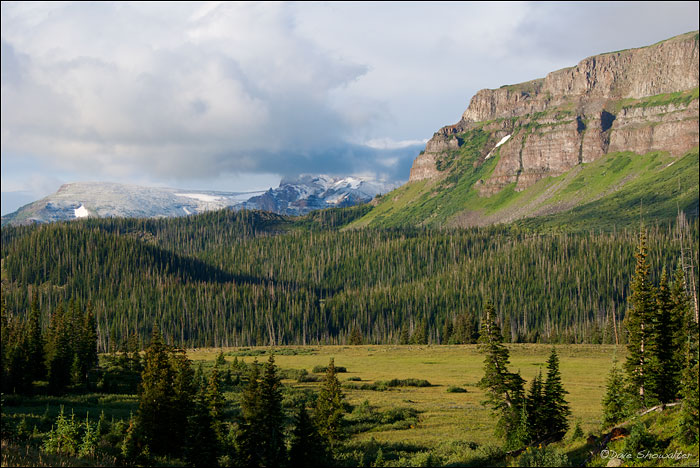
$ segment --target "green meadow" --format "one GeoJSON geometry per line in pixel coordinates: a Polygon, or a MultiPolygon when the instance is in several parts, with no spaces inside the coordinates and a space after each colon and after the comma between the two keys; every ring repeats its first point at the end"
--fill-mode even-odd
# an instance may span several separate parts
{"type": "MultiPolygon", "coordinates": [[[[483,374],[483,357],[478,351],[476,345],[442,345],[438,346],[402,345],[389,345],[359,346],[284,347],[275,353],[275,362],[282,369],[304,369],[311,373],[314,367],[327,365],[332,357],[336,366],[346,367],[347,372],[337,374],[343,384],[347,402],[354,406],[367,402],[379,410],[410,407],[418,411],[418,422],[407,429],[364,432],[353,436],[360,440],[373,439],[386,442],[408,442],[431,448],[446,440],[462,440],[479,444],[494,443],[493,420],[489,410],[481,404],[485,394],[477,385],[483,374]],[[383,391],[348,388],[393,379],[421,379],[430,382],[430,387],[391,387],[383,391]],[[447,392],[448,387],[464,388],[464,393],[447,392]]],[[[605,389],[605,381],[615,355],[623,358],[623,348],[610,345],[556,345],[560,357],[562,381],[567,391],[572,411],[572,428],[578,420],[585,432],[598,430],[600,426],[601,402],[605,389]]],[[[546,375],[546,360],[553,346],[536,344],[510,344],[512,370],[518,370],[529,383],[541,369],[546,375]]],[[[227,361],[231,362],[235,358],[250,363],[255,359],[261,362],[267,361],[267,354],[250,356],[275,349],[251,348],[224,349],[227,361]]],[[[213,362],[219,349],[193,350],[188,354],[193,361],[213,362]]],[[[318,389],[320,382],[299,383],[295,380],[284,380],[285,384],[295,388],[318,389]]]]}

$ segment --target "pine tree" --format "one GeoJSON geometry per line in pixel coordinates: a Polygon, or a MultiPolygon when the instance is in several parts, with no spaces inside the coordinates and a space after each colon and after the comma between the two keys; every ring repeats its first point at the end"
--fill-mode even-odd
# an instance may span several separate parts
{"type": "Polygon", "coordinates": [[[454,328],[452,319],[448,316],[446,316],[442,331],[441,342],[443,344],[448,344],[452,342],[454,328]]]}
{"type": "Polygon", "coordinates": [[[216,426],[211,410],[209,398],[206,385],[200,387],[194,400],[194,405],[192,413],[188,420],[187,429],[187,440],[184,452],[184,458],[188,465],[207,467],[217,466],[217,460],[220,452],[219,437],[215,428],[216,426]]]}
{"type": "Polygon", "coordinates": [[[241,466],[248,466],[255,467],[264,466],[263,462],[265,455],[263,451],[264,443],[263,439],[264,429],[262,425],[262,416],[259,367],[256,359],[250,367],[247,384],[242,393],[241,407],[242,419],[239,425],[239,431],[237,435],[236,442],[238,454],[241,466]]]}
{"type": "Polygon", "coordinates": [[[294,419],[294,428],[291,435],[289,454],[289,466],[294,468],[299,467],[317,467],[328,466],[329,462],[325,442],[319,433],[318,429],[310,417],[306,409],[306,405],[303,401],[300,405],[294,419]]]}
{"type": "Polygon", "coordinates": [[[543,425],[546,429],[547,437],[559,440],[564,437],[569,425],[568,418],[571,413],[567,402],[564,397],[568,393],[563,387],[559,370],[559,360],[555,348],[553,348],[548,360],[547,375],[543,390],[543,400],[542,413],[543,425]]]}
{"type": "Polygon", "coordinates": [[[652,393],[657,396],[660,402],[667,403],[674,400],[680,389],[680,375],[681,367],[677,361],[679,354],[675,347],[676,341],[674,335],[678,329],[682,327],[682,323],[674,313],[674,305],[671,297],[666,270],[664,266],[656,298],[656,311],[653,322],[653,334],[651,338],[653,342],[650,354],[650,369],[653,374],[651,378],[652,393]]]}
{"type": "Polygon", "coordinates": [[[530,438],[526,443],[538,442],[544,440],[547,433],[547,429],[544,417],[544,398],[541,371],[532,381],[525,406],[527,410],[527,425],[530,438]]]}
{"type": "Polygon", "coordinates": [[[642,231],[637,252],[635,256],[637,260],[634,277],[631,286],[630,308],[626,320],[628,332],[628,353],[624,367],[627,373],[630,386],[630,392],[633,396],[633,401],[637,407],[645,407],[655,402],[655,396],[649,392],[653,387],[653,373],[651,368],[653,351],[653,321],[656,305],[654,288],[649,279],[649,265],[647,261],[646,234],[642,231]]]}
{"type": "Polygon", "coordinates": [[[362,334],[358,326],[356,324],[353,328],[352,332],[349,339],[349,345],[361,345],[363,342],[362,334]]]}
{"type": "Polygon", "coordinates": [[[521,419],[522,407],[524,403],[524,382],[518,373],[512,373],[508,370],[509,360],[509,351],[502,343],[502,337],[499,328],[494,319],[495,311],[492,304],[488,303],[485,309],[485,314],[479,339],[479,350],[485,354],[484,367],[484,375],[477,385],[486,391],[485,404],[491,407],[498,417],[496,432],[505,438],[508,445],[513,446],[518,444],[512,438],[521,419]]]}
{"type": "Polygon", "coordinates": [[[276,365],[274,363],[274,356],[270,355],[268,361],[265,365],[263,375],[260,382],[260,404],[262,428],[262,438],[264,445],[264,449],[263,466],[269,467],[276,466],[283,466],[286,460],[286,449],[283,432],[284,416],[282,408],[281,381],[277,373],[276,365]]]}
{"type": "Polygon", "coordinates": [[[617,361],[615,361],[607,379],[606,392],[602,402],[603,408],[603,419],[602,424],[604,429],[612,426],[623,420],[627,414],[627,407],[625,399],[625,386],[624,377],[617,365],[617,361]]]}
{"type": "Polygon", "coordinates": [[[175,379],[175,373],[172,367],[168,348],[163,342],[158,328],[154,328],[150,344],[145,353],[145,364],[142,376],[142,383],[139,398],[139,405],[135,425],[140,429],[139,433],[143,438],[144,444],[148,446],[153,454],[166,454],[181,441],[175,434],[184,427],[173,427],[175,416],[181,409],[177,404],[172,385],[175,379]]]}
{"type": "Polygon", "coordinates": [[[69,318],[62,302],[56,308],[51,316],[49,327],[46,353],[49,388],[50,392],[55,394],[64,391],[70,383],[71,379],[71,370],[74,359],[74,352],[72,347],[71,332],[69,318]]]}
{"type": "Polygon", "coordinates": [[[332,357],[327,368],[323,384],[318,397],[315,415],[316,426],[317,424],[320,435],[326,440],[332,454],[336,451],[344,437],[342,425],[342,421],[345,410],[343,404],[344,396],[342,392],[340,383],[337,377],[333,358],[332,357]]]}
{"type": "Polygon", "coordinates": [[[42,380],[46,378],[45,351],[45,345],[44,338],[42,334],[40,312],[38,302],[38,296],[36,293],[32,300],[28,322],[29,336],[28,351],[28,360],[30,364],[28,370],[31,374],[32,380],[42,380]]]}

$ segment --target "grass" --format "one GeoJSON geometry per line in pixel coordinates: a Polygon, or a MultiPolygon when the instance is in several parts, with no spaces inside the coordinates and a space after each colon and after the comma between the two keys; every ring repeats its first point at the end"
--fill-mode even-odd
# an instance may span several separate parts
{"type": "MultiPolygon", "coordinates": [[[[483,374],[483,355],[478,352],[476,345],[362,345],[358,346],[286,346],[282,348],[255,347],[223,349],[225,361],[264,362],[272,352],[284,378],[284,400],[290,408],[303,397],[318,390],[322,382],[297,382],[297,375],[328,365],[331,358],[348,371],[341,376],[348,411],[345,420],[349,437],[338,461],[345,466],[368,466],[382,460],[388,466],[511,466],[516,460],[506,458],[493,431],[494,416],[482,404],[485,394],[477,385],[483,374]],[[347,387],[347,383],[358,384],[383,385],[386,391],[347,387]]],[[[593,448],[582,436],[572,436],[578,422],[584,434],[600,432],[602,399],[606,380],[613,358],[624,359],[625,348],[611,345],[556,345],[560,360],[561,377],[572,412],[569,434],[562,442],[553,445],[553,449],[564,454],[577,466],[593,448]]],[[[136,396],[87,394],[58,397],[3,397],[3,422],[13,426],[24,417],[30,429],[36,424],[42,432],[51,428],[61,404],[81,418],[88,412],[93,422],[104,409],[107,418],[126,419],[137,406],[136,396]]],[[[3,441],[3,465],[70,466],[111,464],[109,460],[85,460],[51,457],[29,446],[3,441]]],[[[546,371],[546,361],[553,346],[541,344],[508,344],[511,360],[510,370],[519,372],[528,383],[542,370],[546,371]]],[[[664,451],[680,450],[695,456],[691,463],[697,464],[697,446],[687,448],[673,439],[676,421],[670,412],[661,416],[647,415],[642,420],[664,451]]],[[[197,349],[188,351],[188,357],[206,369],[210,369],[221,349],[197,349]]],[[[227,401],[239,401],[239,392],[226,392],[227,401]]],[[[593,466],[604,466],[608,460],[594,459],[593,466]]]]}
{"type": "MultiPolygon", "coordinates": [[[[343,388],[348,403],[356,407],[365,403],[381,413],[398,408],[411,408],[417,412],[418,420],[412,427],[399,429],[385,428],[355,434],[351,440],[359,442],[375,441],[380,444],[392,444],[405,443],[420,447],[437,448],[445,441],[462,441],[484,446],[494,443],[493,420],[489,410],[482,406],[484,392],[476,385],[483,373],[483,358],[474,345],[416,346],[373,345],[369,346],[314,346],[315,354],[302,352],[308,348],[300,347],[297,355],[275,355],[275,363],[282,368],[311,370],[315,367],[327,365],[332,357],[337,365],[347,367],[343,379],[360,378],[362,382],[346,382],[343,388]],[[372,383],[408,380],[428,380],[431,386],[413,387],[387,387],[387,391],[370,390],[372,383]],[[451,386],[465,389],[466,393],[447,393],[451,386]],[[371,384],[366,391],[361,389],[363,383],[371,384]],[[349,383],[360,388],[347,388],[349,383]]],[[[584,432],[597,430],[600,425],[601,411],[600,404],[613,354],[623,357],[624,351],[608,345],[556,345],[560,358],[562,379],[572,408],[572,421],[580,421],[584,432]]],[[[511,369],[520,371],[522,376],[529,381],[543,368],[551,350],[551,345],[523,344],[507,345],[511,351],[511,369]]],[[[214,361],[219,350],[199,350],[188,354],[196,361],[214,361]]],[[[322,383],[287,380],[283,383],[298,389],[317,390],[322,383]]],[[[252,363],[254,356],[244,356],[237,359],[252,363]]],[[[227,361],[233,361],[232,357],[226,356],[227,361]]],[[[263,358],[258,355],[258,361],[263,362],[263,358]]]]}

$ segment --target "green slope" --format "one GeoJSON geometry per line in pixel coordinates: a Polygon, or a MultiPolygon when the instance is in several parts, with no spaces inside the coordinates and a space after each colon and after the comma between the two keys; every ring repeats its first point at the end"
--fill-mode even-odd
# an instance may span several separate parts
{"type": "Polygon", "coordinates": [[[487,140],[482,136],[475,138],[475,148],[461,147],[451,164],[462,166],[452,170],[446,179],[409,183],[384,196],[376,207],[365,216],[350,224],[350,227],[390,227],[416,225],[443,227],[493,224],[513,222],[528,228],[554,230],[583,230],[592,228],[609,229],[638,223],[641,215],[645,220],[655,222],[674,219],[679,209],[692,216],[698,216],[698,147],[680,157],[674,157],[662,152],[654,152],[642,155],[629,152],[611,153],[594,162],[580,165],[557,177],[549,177],[520,192],[515,191],[515,184],[511,184],[493,196],[481,197],[473,186],[477,181],[488,177],[497,161],[498,155],[475,167],[480,147],[487,140]]]}

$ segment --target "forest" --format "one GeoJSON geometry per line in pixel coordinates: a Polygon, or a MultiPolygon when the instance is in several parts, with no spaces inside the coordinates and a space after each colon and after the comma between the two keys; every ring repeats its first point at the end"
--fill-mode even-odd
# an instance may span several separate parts
{"type": "MultiPolygon", "coordinates": [[[[156,325],[167,342],[182,347],[271,345],[344,344],[359,336],[364,343],[384,344],[416,343],[439,344],[475,343],[486,300],[494,303],[506,342],[561,343],[625,343],[627,339],[623,324],[640,227],[580,232],[541,232],[512,225],[456,230],[405,229],[342,229],[367,211],[367,205],[353,208],[324,210],[298,219],[254,211],[220,211],[177,219],[95,219],[46,225],[2,228],[2,288],[8,312],[14,316],[28,317],[34,299],[45,323],[53,310],[72,301],[92,305],[100,352],[108,352],[133,334],[143,348],[156,325]]],[[[663,269],[697,272],[698,218],[687,221],[681,212],[675,222],[644,227],[651,258],[650,277],[658,282],[663,269]]],[[[697,277],[693,273],[687,278],[697,291],[697,277]]]]}

